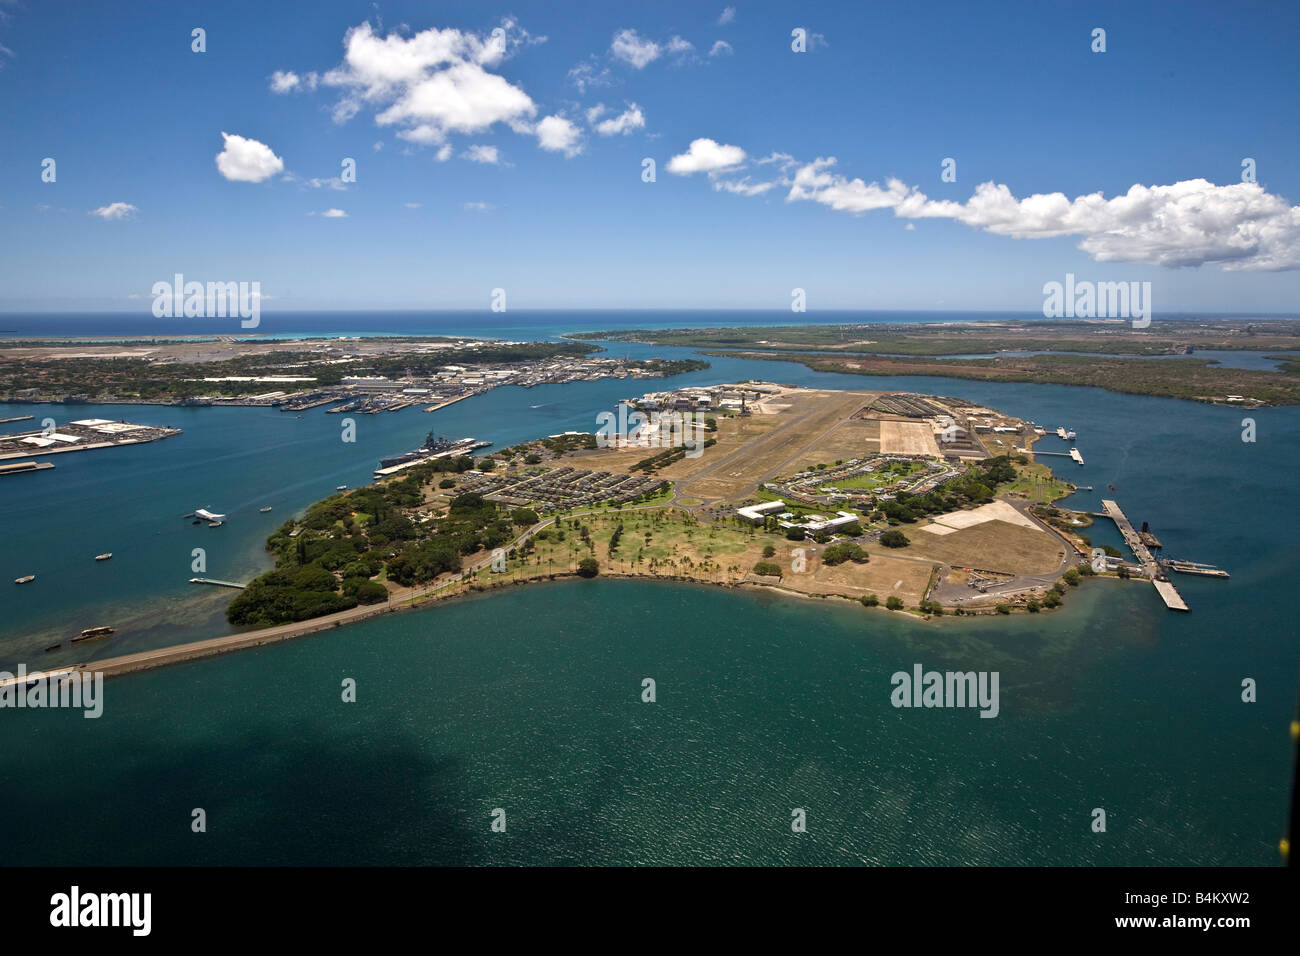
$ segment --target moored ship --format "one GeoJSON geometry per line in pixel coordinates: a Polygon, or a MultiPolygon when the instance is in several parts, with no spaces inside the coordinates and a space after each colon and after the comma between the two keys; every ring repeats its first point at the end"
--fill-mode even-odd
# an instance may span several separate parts
{"type": "Polygon", "coordinates": [[[108,626],[98,626],[82,630],[80,634],[70,639],[74,643],[109,636],[115,633],[115,628],[108,626]]]}
{"type": "Polygon", "coordinates": [[[422,446],[410,452],[381,459],[379,468],[389,468],[438,455],[459,453],[467,454],[475,449],[488,446],[489,442],[477,442],[470,437],[454,441],[441,436],[436,437],[429,431],[422,446]]]}

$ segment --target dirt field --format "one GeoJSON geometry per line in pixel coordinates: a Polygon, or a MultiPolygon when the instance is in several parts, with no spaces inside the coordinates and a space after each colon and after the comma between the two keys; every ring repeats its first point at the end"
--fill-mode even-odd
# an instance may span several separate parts
{"type": "Polygon", "coordinates": [[[940,451],[934,437],[933,427],[929,422],[893,421],[880,421],[880,451],[887,454],[940,456],[940,451]]]}
{"type": "Polygon", "coordinates": [[[1050,573],[1059,567],[1064,544],[1046,532],[999,520],[985,522],[941,536],[910,529],[906,532],[912,543],[901,551],[909,556],[925,558],[961,567],[969,567],[1020,574],[1050,573]]]}

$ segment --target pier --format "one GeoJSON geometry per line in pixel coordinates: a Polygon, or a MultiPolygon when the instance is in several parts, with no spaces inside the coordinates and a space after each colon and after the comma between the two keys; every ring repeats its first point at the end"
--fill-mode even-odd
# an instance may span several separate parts
{"type": "Polygon", "coordinates": [[[59,426],[54,430],[40,430],[0,435],[0,461],[91,450],[150,442],[182,434],[180,429],[98,419],[83,419],[59,426]]]}
{"type": "Polygon", "coordinates": [[[1048,455],[1062,457],[1068,457],[1080,465],[1084,465],[1084,460],[1078,448],[1071,448],[1069,452],[1058,452],[1046,451],[1035,449],[1029,453],[1036,456],[1043,455],[1048,455]]]}
{"type": "Polygon", "coordinates": [[[5,464],[0,464],[0,476],[22,473],[39,470],[45,470],[54,468],[53,463],[47,462],[24,461],[5,464]]]}
{"type": "Polygon", "coordinates": [[[189,578],[190,583],[206,584],[226,587],[238,589],[244,589],[247,585],[216,579],[211,579],[200,577],[189,578]]]}
{"type": "Polygon", "coordinates": [[[1107,516],[1114,521],[1126,543],[1140,562],[1143,572],[1154,585],[1168,608],[1188,612],[1189,608],[1173,584],[1164,578],[1163,570],[1115,500],[1103,499],[1102,504],[1107,516]]]}

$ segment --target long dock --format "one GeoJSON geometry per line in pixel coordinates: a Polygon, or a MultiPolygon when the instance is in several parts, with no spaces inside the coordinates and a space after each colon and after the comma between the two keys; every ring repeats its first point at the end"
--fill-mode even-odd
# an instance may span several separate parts
{"type": "Polygon", "coordinates": [[[22,473],[38,470],[45,470],[54,468],[54,464],[49,462],[22,461],[13,463],[0,464],[0,476],[22,473]]]}
{"type": "Polygon", "coordinates": [[[238,589],[244,589],[247,585],[216,579],[211,579],[200,577],[189,578],[190,583],[208,584],[238,589]]]}
{"type": "Polygon", "coordinates": [[[456,396],[431,405],[423,409],[424,412],[433,412],[464,400],[475,396],[479,392],[472,392],[467,394],[456,396]]]}
{"type": "Polygon", "coordinates": [[[1151,580],[1167,607],[1174,610],[1186,611],[1190,610],[1173,584],[1165,580],[1162,569],[1123,511],[1114,500],[1103,499],[1102,504],[1106,514],[1114,521],[1126,543],[1138,559],[1147,578],[1151,580]]]}
{"type": "Polygon", "coordinates": [[[99,419],[84,419],[59,426],[57,431],[38,430],[0,435],[0,461],[6,461],[151,442],[182,434],[181,429],[159,426],[150,426],[99,419]]]}

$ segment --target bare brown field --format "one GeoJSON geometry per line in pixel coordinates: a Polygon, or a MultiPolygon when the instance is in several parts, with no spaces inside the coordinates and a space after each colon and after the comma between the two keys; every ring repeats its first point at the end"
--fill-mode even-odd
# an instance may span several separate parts
{"type": "Polygon", "coordinates": [[[888,454],[913,455],[926,455],[938,458],[941,454],[934,438],[933,426],[927,421],[918,422],[882,420],[880,424],[880,452],[888,454]]]}
{"type": "Polygon", "coordinates": [[[782,580],[782,586],[812,594],[833,593],[855,596],[877,595],[883,604],[886,597],[893,595],[902,598],[910,607],[924,598],[933,567],[921,562],[905,560],[873,550],[866,564],[856,564],[850,561],[836,566],[823,565],[819,559],[810,562],[810,574],[786,574],[782,580]]]}
{"type": "Polygon", "coordinates": [[[1046,532],[998,520],[993,520],[944,535],[933,535],[914,529],[908,531],[912,543],[904,550],[907,554],[962,567],[970,567],[1020,574],[1037,574],[1050,573],[1060,566],[1064,543],[1046,532]]]}

